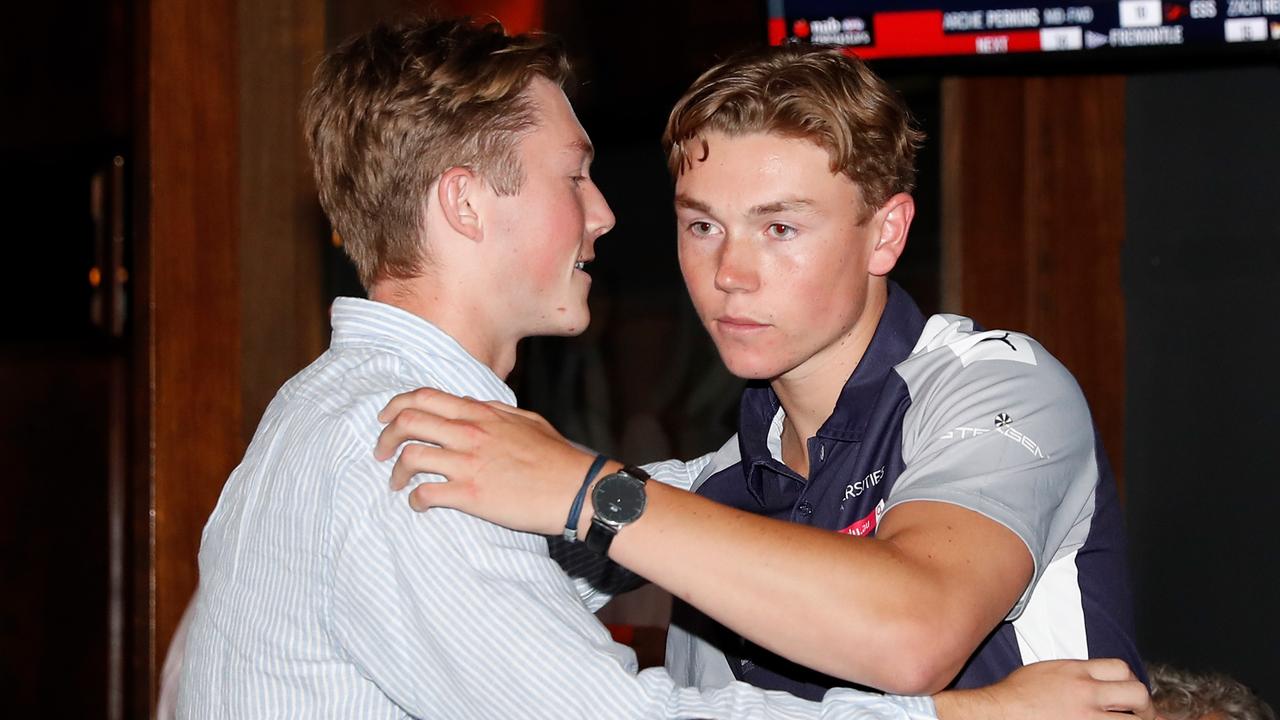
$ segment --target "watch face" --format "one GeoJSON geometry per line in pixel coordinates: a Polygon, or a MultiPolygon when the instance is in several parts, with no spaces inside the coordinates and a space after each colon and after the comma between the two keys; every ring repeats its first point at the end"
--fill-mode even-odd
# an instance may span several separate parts
{"type": "Polygon", "coordinates": [[[615,473],[604,477],[597,486],[592,497],[596,515],[603,520],[617,524],[626,524],[634,521],[640,517],[646,505],[646,495],[643,481],[629,476],[615,473]]]}

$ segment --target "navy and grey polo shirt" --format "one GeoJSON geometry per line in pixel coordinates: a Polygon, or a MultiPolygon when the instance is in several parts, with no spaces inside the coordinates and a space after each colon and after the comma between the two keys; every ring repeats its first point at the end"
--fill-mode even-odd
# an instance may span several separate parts
{"type": "MultiPolygon", "coordinates": [[[[947,502],[978,512],[1008,527],[1026,543],[1036,564],[1032,583],[996,630],[981,644],[956,681],[956,688],[980,687],[997,681],[1024,664],[1043,659],[1121,657],[1145,680],[1134,637],[1123,527],[1115,484],[1082,393],[1070,373],[1037,342],[1016,332],[979,330],[970,319],[949,314],[924,318],[906,292],[891,283],[887,304],[871,344],[842,391],[833,413],[809,441],[810,475],[807,481],[781,462],[782,407],[768,384],[748,386],[741,399],[739,431],[715,456],[693,487],[699,494],[753,513],[855,535],[873,536],[883,514],[903,503],[917,501],[947,502]]],[[[843,682],[792,664],[750,643],[678,600],[668,641],[667,666],[677,680],[705,688],[738,680],[816,700],[843,682]]]]}

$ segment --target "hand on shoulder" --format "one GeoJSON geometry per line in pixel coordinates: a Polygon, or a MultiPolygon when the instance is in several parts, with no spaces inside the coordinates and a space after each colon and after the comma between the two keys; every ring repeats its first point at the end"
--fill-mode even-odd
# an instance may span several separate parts
{"type": "Polygon", "coordinates": [[[997,684],[985,688],[944,692],[935,697],[939,720],[1098,720],[1131,714],[1146,720],[1159,720],[1146,686],[1136,678],[1126,662],[1115,659],[1060,660],[1035,663],[1019,669],[997,684]]]}

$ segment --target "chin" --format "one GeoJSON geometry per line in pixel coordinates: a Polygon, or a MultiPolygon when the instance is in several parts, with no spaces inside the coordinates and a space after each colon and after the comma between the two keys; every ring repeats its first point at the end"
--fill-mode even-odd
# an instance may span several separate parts
{"type": "Polygon", "coordinates": [[[585,308],[576,312],[566,313],[566,317],[560,318],[555,327],[542,334],[566,337],[572,337],[580,335],[585,332],[590,322],[590,313],[585,308]]]}
{"type": "Polygon", "coordinates": [[[742,353],[722,353],[721,358],[729,372],[739,378],[747,380],[771,380],[786,371],[785,364],[774,359],[763,358],[742,353]]]}

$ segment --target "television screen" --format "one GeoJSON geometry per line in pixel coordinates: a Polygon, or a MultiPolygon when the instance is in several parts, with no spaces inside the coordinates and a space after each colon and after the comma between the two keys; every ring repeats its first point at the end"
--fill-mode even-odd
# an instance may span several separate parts
{"type": "Polygon", "coordinates": [[[1047,3],[979,2],[968,0],[769,0],[769,39],[772,44],[795,42],[839,46],[865,59],[904,58],[1031,53],[1108,54],[1141,49],[1221,49],[1238,47],[1273,51],[1280,46],[1280,0],[1120,0],[1112,2],[1065,2],[1047,3]]]}

